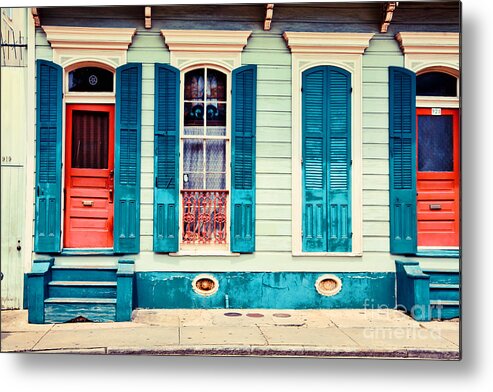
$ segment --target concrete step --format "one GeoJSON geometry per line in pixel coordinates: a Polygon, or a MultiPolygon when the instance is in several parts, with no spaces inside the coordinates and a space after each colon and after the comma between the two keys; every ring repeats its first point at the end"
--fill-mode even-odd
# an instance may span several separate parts
{"type": "Polygon", "coordinates": [[[460,302],[457,300],[430,300],[430,304],[432,312],[432,319],[448,319],[455,318],[460,316],[460,302]]]}
{"type": "Polygon", "coordinates": [[[116,281],[51,281],[49,284],[49,298],[58,298],[62,297],[69,298],[116,298],[116,281]]]}
{"type": "Polygon", "coordinates": [[[61,323],[69,321],[75,318],[82,317],[94,322],[101,322],[116,321],[116,298],[49,298],[45,300],[45,323],[61,323]]]}
{"type": "Polygon", "coordinates": [[[423,269],[423,273],[430,276],[430,284],[460,284],[460,275],[459,270],[451,269],[450,270],[446,269],[423,269]]]}
{"type": "Polygon", "coordinates": [[[443,284],[431,283],[430,286],[430,300],[455,301],[459,301],[460,297],[460,284],[443,284]]]}
{"type": "Polygon", "coordinates": [[[55,281],[116,281],[116,277],[117,267],[105,267],[83,266],[78,267],[70,266],[58,266],[56,265],[52,267],[52,280],[55,281]]]}

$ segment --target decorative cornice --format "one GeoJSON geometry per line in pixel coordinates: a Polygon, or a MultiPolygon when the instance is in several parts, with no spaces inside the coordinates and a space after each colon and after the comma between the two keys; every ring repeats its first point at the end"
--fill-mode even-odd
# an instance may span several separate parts
{"type": "Polygon", "coordinates": [[[369,42],[375,33],[336,33],[292,32],[286,31],[283,36],[292,53],[333,53],[356,54],[362,54],[369,45],[369,42]]]}
{"type": "Polygon", "coordinates": [[[203,52],[241,52],[246,45],[248,39],[252,32],[250,31],[222,30],[161,30],[161,33],[170,51],[203,52]]]}
{"type": "Polygon", "coordinates": [[[396,35],[396,38],[404,54],[459,54],[459,33],[427,32],[401,32],[396,35]]]}
{"type": "Polygon", "coordinates": [[[95,49],[118,50],[127,50],[132,41],[132,37],[136,32],[136,28],[103,28],[81,27],[53,26],[41,26],[47,35],[47,39],[50,43],[53,49],[67,48],[74,49],[95,49]]]}

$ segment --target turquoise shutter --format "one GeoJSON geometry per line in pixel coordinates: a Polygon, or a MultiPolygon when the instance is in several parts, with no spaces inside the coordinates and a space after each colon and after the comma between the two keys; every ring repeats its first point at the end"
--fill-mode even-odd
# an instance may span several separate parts
{"type": "Polygon", "coordinates": [[[350,100],[351,86],[350,74],[346,71],[332,66],[321,66],[304,71],[302,79],[302,155],[302,226],[303,234],[302,249],[306,252],[351,252],[351,186],[350,182],[351,158],[351,142],[350,138],[351,110],[350,100]]]}
{"type": "Polygon", "coordinates": [[[36,178],[35,201],[35,227],[34,250],[39,253],[56,253],[61,251],[61,188],[62,166],[62,67],[52,62],[37,59],[37,99],[36,122],[36,178]]]}
{"type": "Polygon", "coordinates": [[[140,245],[140,173],[141,129],[141,94],[142,64],[130,63],[116,68],[116,116],[115,139],[115,185],[114,208],[114,253],[138,253],[140,245]]]}
{"type": "Polygon", "coordinates": [[[350,252],[352,239],[351,224],[351,183],[350,179],[351,163],[351,76],[349,72],[336,67],[328,67],[328,89],[326,89],[328,102],[329,143],[328,166],[329,202],[328,206],[329,226],[329,233],[328,252],[350,252]]]}
{"type": "Polygon", "coordinates": [[[155,126],[154,147],[155,151],[154,164],[154,242],[154,252],[178,252],[179,194],[179,144],[180,74],[179,70],[171,66],[162,64],[155,64],[155,126]]]}
{"type": "Polygon", "coordinates": [[[327,251],[327,233],[328,229],[327,212],[327,142],[326,93],[326,70],[324,66],[313,68],[304,72],[302,76],[302,116],[303,142],[302,177],[303,198],[302,212],[303,216],[302,247],[304,252],[322,252],[327,251]]]}
{"type": "Polygon", "coordinates": [[[255,179],[256,121],[256,76],[257,72],[256,65],[247,65],[234,70],[232,77],[232,97],[233,101],[232,112],[232,175],[231,198],[231,252],[250,253],[255,251],[255,191],[256,183],[255,179]]]}
{"type": "Polygon", "coordinates": [[[394,254],[414,254],[417,249],[416,186],[416,78],[413,72],[401,67],[389,67],[389,132],[390,212],[390,251],[394,254]]]}

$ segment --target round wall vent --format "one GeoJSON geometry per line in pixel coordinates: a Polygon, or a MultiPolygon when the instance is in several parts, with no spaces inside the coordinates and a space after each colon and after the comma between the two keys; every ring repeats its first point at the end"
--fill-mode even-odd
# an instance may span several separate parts
{"type": "Polygon", "coordinates": [[[192,281],[192,287],[194,291],[198,294],[205,296],[209,296],[215,294],[219,288],[219,284],[216,278],[211,275],[199,275],[192,281]]]}
{"type": "Polygon", "coordinates": [[[315,284],[316,289],[319,294],[326,296],[332,296],[338,293],[342,288],[342,284],[341,279],[334,275],[321,275],[317,280],[315,284]]]}

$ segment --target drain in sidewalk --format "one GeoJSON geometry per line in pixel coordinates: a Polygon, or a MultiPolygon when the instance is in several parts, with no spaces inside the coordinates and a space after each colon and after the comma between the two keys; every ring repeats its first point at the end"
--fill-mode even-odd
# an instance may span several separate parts
{"type": "Polygon", "coordinates": [[[247,317],[258,318],[264,317],[264,315],[259,313],[247,313],[246,315],[247,317]]]}
{"type": "Polygon", "coordinates": [[[233,312],[228,312],[223,314],[226,316],[229,317],[237,317],[242,315],[241,313],[233,312]]]}
{"type": "Polygon", "coordinates": [[[274,313],[273,315],[274,317],[283,318],[287,318],[291,317],[291,315],[286,313],[274,313]]]}

